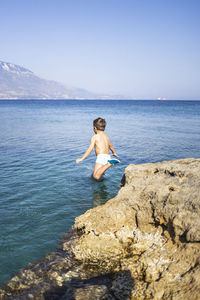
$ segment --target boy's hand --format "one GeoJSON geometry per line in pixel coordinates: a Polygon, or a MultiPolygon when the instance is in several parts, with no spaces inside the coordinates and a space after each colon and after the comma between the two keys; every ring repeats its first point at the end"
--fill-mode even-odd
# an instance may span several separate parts
{"type": "Polygon", "coordinates": [[[76,159],[76,162],[77,164],[83,160],[81,158],[77,158],[79,159],[76,159]]]}

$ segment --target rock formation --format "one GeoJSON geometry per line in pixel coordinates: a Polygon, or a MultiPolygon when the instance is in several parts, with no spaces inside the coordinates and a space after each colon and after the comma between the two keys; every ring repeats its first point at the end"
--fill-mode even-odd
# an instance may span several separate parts
{"type": "Polygon", "coordinates": [[[200,159],[184,159],[175,161],[138,165],[130,165],[126,168],[124,177],[122,181],[123,186],[117,196],[103,205],[90,210],[77,218],[73,227],[64,237],[57,252],[49,254],[42,260],[23,269],[0,289],[0,295],[2,299],[106,299],[200,299],[200,159]]]}

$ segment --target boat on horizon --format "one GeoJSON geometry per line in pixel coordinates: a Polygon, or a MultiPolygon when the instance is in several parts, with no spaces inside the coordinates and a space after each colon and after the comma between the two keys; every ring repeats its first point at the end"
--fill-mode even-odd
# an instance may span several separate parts
{"type": "Polygon", "coordinates": [[[156,100],[170,100],[167,98],[162,98],[158,97],[160,98],[156,98],[156,100]]]}

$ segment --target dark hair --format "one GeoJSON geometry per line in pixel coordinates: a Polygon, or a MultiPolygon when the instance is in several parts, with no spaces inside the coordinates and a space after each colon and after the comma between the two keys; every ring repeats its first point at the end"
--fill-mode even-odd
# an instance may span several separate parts
{"type": "Polygon", "coordinates": [[[105,119],[98,117],[100,118],[98,118],[93,121],[93,126],[97,128],[97,130],[99,130],[104,131],[106,126],[106,122],[105,119]]]}

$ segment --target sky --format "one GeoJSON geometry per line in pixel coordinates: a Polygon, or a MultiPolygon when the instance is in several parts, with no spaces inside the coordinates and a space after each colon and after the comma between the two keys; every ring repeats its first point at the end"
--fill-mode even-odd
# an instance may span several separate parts
{"type": "Polygon", "coordinates": [[[154,99],[161,97],[171,99],[200,100],[200,0],[194,0],[0,0],[0,60],[20,65],[31,70],[37,75],[43,78],[58,81],[68,86],[78,87],[102,94],[118,94],[138,99],[154,99]]]}

